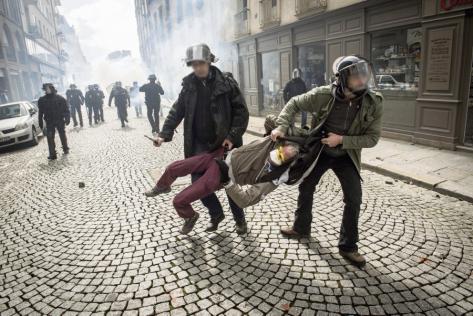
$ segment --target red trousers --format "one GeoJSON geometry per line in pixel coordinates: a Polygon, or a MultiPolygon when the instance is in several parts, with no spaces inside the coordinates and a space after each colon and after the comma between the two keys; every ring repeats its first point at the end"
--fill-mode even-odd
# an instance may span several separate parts
{"type": "Polygon", "coordinates": [[[163,188],[170,187],[177,178],[196,173],[200,173],[203,175],[196,181],[176,195],[173,200],[173,205],[180,217],[185,218],[191,218],[195,213],[191,205],[191,203],[207,196],[216,191],[221,187],[220,180],[220,169],[215,159],[221,159],[223,156],[224,148],[222,147],[210,153],[203,153],[186,159],[173,162],[167,168],[156,184],[157,188],[163,188]]]}

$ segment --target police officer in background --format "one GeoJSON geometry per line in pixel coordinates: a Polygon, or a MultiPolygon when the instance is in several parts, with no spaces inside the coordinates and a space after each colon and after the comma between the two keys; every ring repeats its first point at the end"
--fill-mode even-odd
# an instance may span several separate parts
{"type": "Polygon", "coordinates": [[[80,127],[83,127],[83,122],[81,109],[81,105],[84,104],[85,99],[80,89],[77,89],[77,87],[75,84],[71,84],[69,89],[66,91],[66,95],[67,101],[70,106],[71,113],[74,125],[74,127],[77,127],[78,123],[77,124],[76,113],[77,113],[79,120],[80,127]]]}
{"type": "Polygon", "coordinates": [[[152,128],[152,133],[159,133],[160,129],[159,123],[160,101],[160,95],[163,95],[164,93],[163,89],[159,81],[156,84],[157,77],[153,74],[148,77],[149,82],[141,87],[140,87],[139,91],[145,93],[145,103],[147,107],[147,113],[148,119],[152,128]]]}
{"type": "Polygon", "coordinates": [[[93,87],[93,85],[88,85],[88,90],[85,95],[85,103],[87,110],[88,118],[89,122],[89,126],[92,126],[92,114],[93,114],[94,121],[96,125],[97,124],[98,118],[98,111],[97,113],[98,108],[96,104],[97,100],[96,101],[95,93],[93,87]]]}
{"type": "Polygon", "coordinates": [[[48,159],[53,160],[57,159],[57,156],[55,148],[55,131],[57,130],[59,134],[64,154],[68,154],[69,152],[65,130],[65,126],[70,124],[70,112],[65,98],[57,94],[57,91],[52,83],[45,83],[42,87],[46,94],[38,99],[38,107],[39,111],[38,113],[39,127],[43,130],[43,118],[46,124],[46,133],[49,151],[48,159]]]}
{"type": "Polygon", "coordinates": [[[104,122],[104,115],[103,108],[104,100],[105,96],[103,92],[100,88],[98,84],[94,84],[93,88],[95,93],[96,102],[98,106],[98,121],[104,122]]]}
{"type": "Polygon", "coordinates": [[[127,106],[130,107],[130,98],[127,90],[122,87],[122,83],[118,80],[115,85],[110,94],[108,104],[110,108],[112,101],[114,98],[114,103],[117,109],[117,113],[119,118],[121,122],[121,127],[124,128],[126,121],[128,124],[127,113],[127,106]]]}
{"type": "MultiPolygon", "coordinates": [[[[292,78],[286,85],[283,91],[283,96],[285,104],[292,98],[307,92],[306,84],[301,77],[302,73],[298,67],[293,70],[292,78]]],[[[301,127],[304,128],[307,124],[307,112],[303,111],[301,114],[301,127]]]]}

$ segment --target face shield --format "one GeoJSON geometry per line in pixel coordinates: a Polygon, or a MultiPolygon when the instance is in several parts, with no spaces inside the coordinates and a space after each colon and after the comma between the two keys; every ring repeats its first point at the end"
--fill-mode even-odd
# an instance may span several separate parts
{"type": "Polygon", "coordinates": [[[300,69],[297,68],[293,70],[292,77],[293,79],[298,78],[302,77],[301,76],[301,72],[300,69]]]}
{"type": "Polygon", "coordinates": [[[373,73],[371,67],[368,62],[364,61],[352,64],[343,68],[338,71],[338,78],[340,83],[344,89],[348,89],[352,92],[360,92],[366,90],[374,85],[374,78],[373,73]]]}

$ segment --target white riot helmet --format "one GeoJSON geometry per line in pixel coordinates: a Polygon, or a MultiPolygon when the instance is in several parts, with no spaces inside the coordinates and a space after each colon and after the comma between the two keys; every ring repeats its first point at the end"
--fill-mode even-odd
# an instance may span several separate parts
{"type": "Polygon", "coordinates": [[[300,78],[302,75],[302,71],[298,68],[294,68],[293,72],[292,73],[292,77],[293,79],[298,78],[300,78]]]}
{"type": "Polygon", "coordinates": [[[372,69],[370,65],[366,59],[357,56],[351,55],[353,56],[342,56],[336,59],[333,64],[333,72],[337,79],[339,85],[342,90],[348,89],[354,93],[362,93],[366,91],[369,87],[374,82],[372,69]],[[349,86],[348,79],[353,76],[359,79],[356,86],[349,86]]]}
{"type": "Polygon", "coordinates": [[[185,61],[187,66],[191,66],[192,62],[195,61],[202,61],[210,63],[215,62],[216,60],[215,56],[212,54],[208,45],[204,43],[200,44],[199,44],[188,47],[186,51],[186,56],[185,61]]]}

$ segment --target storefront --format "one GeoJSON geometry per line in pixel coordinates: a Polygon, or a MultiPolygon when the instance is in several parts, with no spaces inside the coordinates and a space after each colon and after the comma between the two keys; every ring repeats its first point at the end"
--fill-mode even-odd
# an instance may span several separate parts
{"type": "Polygon", "coordinates": [[[461,65],[472,65],[473,0],[418,0],[378,1],[368,0],[344,8],[323,13],[288,24],[268,29],[263,32],[237,40],[242,88],[252,114],[259,115],[279,111],[282,106],[281,91],[289,80],[292,69],[298,66],[302,71],[302,77],[309,88],[329,83],[333,75],[331,71],[333,61],[339,56],[358,53],[371,61],[376,74],[377,89],[384,94],[383,135],[432,146],[453,149],[473,144],[473,123],[472,94],[473,86],[472,69],[461,65]]]}

